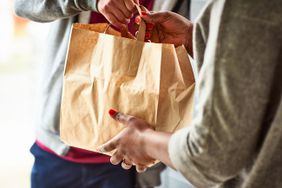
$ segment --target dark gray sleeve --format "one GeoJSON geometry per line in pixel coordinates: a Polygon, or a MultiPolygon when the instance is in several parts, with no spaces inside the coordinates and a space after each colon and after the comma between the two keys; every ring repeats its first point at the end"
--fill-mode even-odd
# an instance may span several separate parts
{"type": "Polygon", "coordinates": [[[277,60],[280,55],[281,45],[281,28],[278,22],[280,17],[278,9],[279,5],[278,1],[267,2],[267,7],[260,1],[253,2],[249,1],[229,1],[217,0],[210,4],[212,8],[210,13],[209,34],[204,55],[204,62],[200,72],[197,87],[197,99],[195,105],[195,111],[191,126],[173,134],[169,143],[169,152],[170,158],[177,169],[192,183],[198,187],[213,187],[237,176],[245,168],[252,163],[263,138],[262,126],[264,125],[275,68],[278,64],[277,60]],[[257,14],[260,10],[262,14],[257,14]]]}
{"type": "Polygon", "coordinates": [[[96,9],[96,0],[15,0],[14,8],[17,15],[34,21],[41,22],[50,22],[55,20],[58,19],[66,18],[78,14],[83,11],[95,11],[96,9]]]}

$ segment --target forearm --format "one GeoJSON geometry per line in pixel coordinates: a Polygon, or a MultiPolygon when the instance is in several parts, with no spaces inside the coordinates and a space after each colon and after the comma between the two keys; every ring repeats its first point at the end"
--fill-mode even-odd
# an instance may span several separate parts
{"type": "Polygon", "coordinates": [[[160,132],[154,131],[150,129],[151,130],[146,131],[144,135],[143,136],[142,142],[143,142],[144,149],[148,156],[149,156],[152,158],[159,160],[164,163],[168,166],[172,168],[174,168],[174,166],[169,157],[168,149],[168,145],[171,135],[170,133],[160,132]]]}
{"type": "Polygon", "coordinates": [[[55,20],[58,19],[66,18],[78,14],[83,11],[97,10],[96,9],[96,0],[87,0],[83,1],[79,0],[31,0],[27,1],[21,0],[16,0],[14,5],[16,14],[19,16],[27,18],[34,21],[41,22],[50,22],[55,20]]]}

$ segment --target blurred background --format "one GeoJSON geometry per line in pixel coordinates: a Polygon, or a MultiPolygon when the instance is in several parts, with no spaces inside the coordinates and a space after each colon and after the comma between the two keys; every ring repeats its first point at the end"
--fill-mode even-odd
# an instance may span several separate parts
{"type": "Polygon", "coordinates": [[[0,188],[25,188],[30,187],[30,172],[33,161],[33,156],[29,153],[29,149],[34,140],[33,116],[35,112],[34,109],[34,97],[36,96],[35,85],[37,84],[36,80],[36,70],[44,49],[44,39],[48,31],[48,24],[39,24],[22,19],[13,15],[13,0],[0,0],[0,21],[1,25],[0,36],[0,120],[0,146],[1,150],[0,161],[0,188]]]}

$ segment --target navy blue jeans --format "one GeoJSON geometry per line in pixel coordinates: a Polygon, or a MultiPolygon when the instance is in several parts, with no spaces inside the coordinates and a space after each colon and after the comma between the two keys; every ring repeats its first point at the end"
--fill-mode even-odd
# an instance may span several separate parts
{"type": "Polygon", "coordinates": [[[106,163],[100,164],[83,164],[75,163],[64,160],[57,156],[53,154],[47,152],[38,147],[35,143],[31,148],[31,153],[35,156],[35,161],[32,169],[31,182],[31,187],[34,188],[135,188],[135,171],[133,167],[132,170],[124,170],[119,166],[115,166],[111,164],[106,163]]]}

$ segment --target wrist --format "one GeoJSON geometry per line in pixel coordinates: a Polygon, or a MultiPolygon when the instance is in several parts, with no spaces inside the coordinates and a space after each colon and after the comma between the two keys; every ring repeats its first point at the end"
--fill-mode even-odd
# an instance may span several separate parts
{"type": "Polygon", "coordinates": [[[171,133],[159,132],[154,130],[150,128],[144,130],[141,135],[141,146],[143,147],[142,150],[144,153],[146,155],[151,158],[159,160],[162,160],[162,155],[166,155],[167,152],[168,154],[168,148],[167,150],[168,145],[168,141],[171,135],[171,133]]]}
{"type": "Polygon", "coordinates": [[[149,128],[148,128],[144,130],[143,130],[141,134],[140,142],[140,146],[144,147],[143,148],[143,153],[144,151],[145,155],[155,159],[155,158],[156,157],[152,156],[152,153],[150,147],[152,147],[153,144],[151,140],[153,135],[155,131],[153,129],[149,128]]]}

